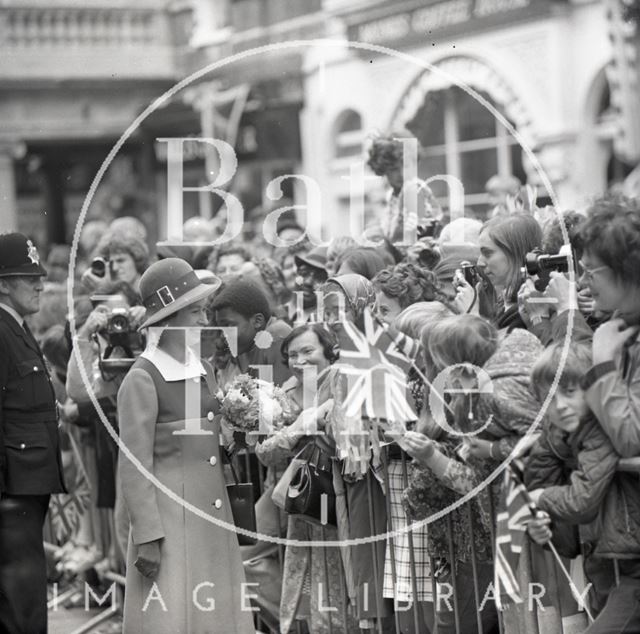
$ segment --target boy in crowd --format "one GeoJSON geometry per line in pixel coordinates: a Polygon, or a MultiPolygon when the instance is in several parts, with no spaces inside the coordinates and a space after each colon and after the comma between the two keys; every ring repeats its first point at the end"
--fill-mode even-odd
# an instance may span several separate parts
{"type": "MultiPolygon", "coordinates": [[[[579,525],[585,558],[585,575],[592,584],[589,599],[592,609],[598,616],[585,632],[589,634],[640,632],[640,492],[637,475],[617,471],[619,456],[605,431],[589,409],[587,395],[581,386],[591,363],[589,347],[575,343],[569,350],[562,376],[550,402],[547,412],[549,423],[532,452],[525,470],[525,483],[531,491],[531,497],[543,514],[529,524],[529,533],[536,543],[544,544],[553,539],[562,553],[558,539],[564,537],[564,545],[570,525],[579,525]],[[619,584],[616,585],[615,565],[619,568],[619,584]]],[[[546,349],[533,368],[531,381],[541,403],[548,393],[563,356],[563,344],[556,343],[546,349]]]]}

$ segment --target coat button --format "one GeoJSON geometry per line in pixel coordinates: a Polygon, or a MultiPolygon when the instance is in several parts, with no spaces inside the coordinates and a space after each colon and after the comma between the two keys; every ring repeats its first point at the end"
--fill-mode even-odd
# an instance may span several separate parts
{"type": "Polygon", "coordinates": [[[222,506],[222,500],[220,499],[216,499],[214,503],[214,505],[216,509],[220,509],[222,506]]]}
{"type": "Polygon", "coordinates": [[[211,456],[209,460],[209,462],[211,466],[215,466],[217,464],[217,460],[216,456],[211,456]]]}
{"type": "Polygon", "coordinates": [[[213,421],[214,417],[214,415],[212,411],[209,411],[207,414],[207,418],[209,421],[213,421]]]}
{"type": "Polygon", "coordinates": [[[26,448],[26,444],[25,443],[21,443],[20,445],[20,449],[23,450],[26,448]]]}
{"type": "Polygon", "coordinates": [[[33,369],[36,373],[38,370],[38,366],[34,366],[33,369]]]}

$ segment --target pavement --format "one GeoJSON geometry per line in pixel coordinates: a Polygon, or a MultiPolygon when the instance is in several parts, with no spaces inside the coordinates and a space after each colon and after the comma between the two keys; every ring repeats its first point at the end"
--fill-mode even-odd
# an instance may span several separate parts
{"type": "MultiPolygon", "coordinates": [[[[87,611],[82,608],[67,609],[62,607],[55,611],[50,610],[48,626],[49,628],[49,634],[72,634],[102,612],[102,610],[93,608],[87,611]]],[[[122,630],[120,618],[116,616],[100,624],[90,630],[91,634],[121,634],[122,630]]]]}
{"type": "MultiPolygon", "coordinates": [[[[110,597],[106,597],[104,605],[100,606],[90,599],[89,605],[85,607],[84,587],[82,583],[77,582],[71,586],[64,587],[60,589],[54,586],[50,586],[49,591],[50,606],[48,614],[48,620],[49,634],[73,634],[81,630],[103,613],[106,617],[89,630],[92,634],[122,634],[122,620],[119,614],[108,613],[111,603],[110,597]],[[54,595],[59,602],[56,606],[51,605],[54,595]]],[[[115,600],[121,603],[122,597],[120,592],[115,600]]]]}

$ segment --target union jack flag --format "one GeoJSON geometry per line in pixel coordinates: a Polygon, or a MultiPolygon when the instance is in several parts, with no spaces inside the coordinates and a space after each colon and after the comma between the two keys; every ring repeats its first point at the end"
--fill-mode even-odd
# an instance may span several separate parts
{"type": "Polygon", "coordinates": [[[527,522],[534,518],[536,509],[521,478],[522,466],[519,461],[515,460],[505,470],[504,480],[497,517],[494,574],[495,574],[494,584],[497,608],[502,609],[506,602],[522,603],[517,573],[519,559],[525,540],[526,526],[527,522]]]}
{"type": "Polygon", "coordinates": [[[69,439],[72,447],[77,468],[76,476],[72,493],[52,495],[49,508],[51,526],[56,539],[61,543],[71,538],[78,531],[81,516],[89,508],[91,497],[91,487],[75,441],[70,434],[69,439]]]}
{"type": "Polygon", "coordinates": [[[384,322],[377,320],[369,309],[365,309],[364,314],[364,330],[365,336],[368,342],[382,353],[389,362],[396,366],[406,374],[409,370],[420,349],[420,343],[398,331],[392,334],[388,327],[384,322]]]}
{"type": "MultiPolygon", "coordinates": [[[[343,405],[347,416],[361,416],[370,420],[384,420],[388,422],[405,422],[417,419],[415,412],[407,399],[406,375],[399,362],[408,367],[411,361],[395,348],[395,356],[388,355],[375,344],[385,341],[382,337],[383,331],[368,331],[376,335],[372,340],[360,331],[350,322],[344,321],[334,328],[340,344],[340,358],[337,366],[346,378],[348,385],[343,405]]],[[[371,317],[370,325],[374,322],[371,317]]]]}

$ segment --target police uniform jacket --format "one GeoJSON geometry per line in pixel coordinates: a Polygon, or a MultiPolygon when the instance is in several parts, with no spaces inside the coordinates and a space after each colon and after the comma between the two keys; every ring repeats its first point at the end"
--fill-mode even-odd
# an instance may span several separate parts
{"type": "Polygon", "coordinates": [[[22,327],[11,314],[0,307],[0,492],[12,495],[42,495],[65,492],[63,481],[58,429],[56,401],[52,383],[41,351],[33,336],[22,327]]]}

